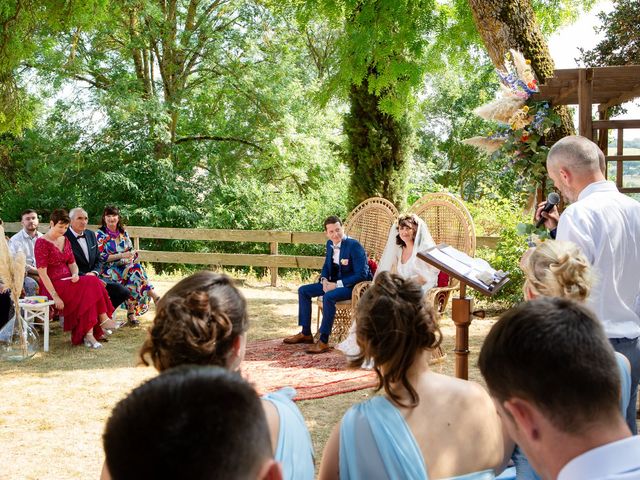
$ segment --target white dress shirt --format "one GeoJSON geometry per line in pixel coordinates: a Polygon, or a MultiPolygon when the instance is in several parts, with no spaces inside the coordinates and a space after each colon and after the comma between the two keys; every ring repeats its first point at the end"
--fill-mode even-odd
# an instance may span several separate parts
{"type": "Polygon", "coordinates": [[[78,238],[79,234],[72,229],[74,228],[70,228],[71,233],[74,235],[78,243],[82,250],[87,261],[88,263],[89,259],[89,254],[88,247],[85,235],[81,238],[78,238]]]}
{"type": "Polygon", "coordinates": [[[562,468],[558,475],[557,480],[640,480],[640,436],[632,436],[627,438],[601,446],[586,452],[573,459],[562,468]]]}
{"type": "Polygon", "coordinates": [[[565,209],[560,217],[556,239],[570,241],[578,245],[592,265],[595,276],[595,281],[587,304],[602,322],[608,338],[636,338],[640,336],[640,202],[618,192],[614,183],[609,181],[601,181],[590,184],[580,193],[577,201],[565,209]]]}
{"type": "Polygon", "coordinates": [[[23,229],[19,231],[19,232],[12,236],[9,242],[9,246],[12,254],[14,255],[19,251],[23,251],[26,257],[26,264],[35,268],[36,266],[34,251],[35,241],[44,235],[36,230],[36,236],[32,237],[23,229]]]}
{"type": "MultiPolygon", "coordinates": [[[[337,244],[333,245],[333,254],[332,258],[334,263],[338,265],[340,265],[340,255],[341,241],[337,244]]],[[[336,288],[342,288],[343,284],[342,280],[337,280],[336,283],[336,288]]]]}

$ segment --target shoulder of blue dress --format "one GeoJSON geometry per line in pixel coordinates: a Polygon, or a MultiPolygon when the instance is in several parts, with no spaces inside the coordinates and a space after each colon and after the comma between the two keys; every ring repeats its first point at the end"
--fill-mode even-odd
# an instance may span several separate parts
{"type": "Polygon", "coordinates": [[[284,387],[276,391],[268,393],[263,396],[263,398],[276,397],[289,400],[293,400],[297,394],[297,391],[292,387],[284,387]]]}

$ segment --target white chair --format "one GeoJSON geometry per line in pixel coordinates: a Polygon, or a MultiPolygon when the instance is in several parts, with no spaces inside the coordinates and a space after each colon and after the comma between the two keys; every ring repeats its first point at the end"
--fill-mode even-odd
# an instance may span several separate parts
{"type": "Polygon", "coordinates": [[[44,351],[49,352],[49,307],[55,303],[50,301],[35,303],[27,302],[29,301],[19,300],[19,306],[23,313],[23,317],[26,322],[36,325],[42,325],[44,329],[44,351]]]}

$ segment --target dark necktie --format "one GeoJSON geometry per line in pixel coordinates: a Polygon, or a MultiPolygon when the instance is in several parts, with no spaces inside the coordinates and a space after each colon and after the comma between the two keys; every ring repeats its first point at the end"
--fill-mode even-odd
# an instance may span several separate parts
{"type": "Polygon", "coordinates": [[[76,237],[78,239],[85,238],[86,240],[85,234],[81,234],[76,237]]]}

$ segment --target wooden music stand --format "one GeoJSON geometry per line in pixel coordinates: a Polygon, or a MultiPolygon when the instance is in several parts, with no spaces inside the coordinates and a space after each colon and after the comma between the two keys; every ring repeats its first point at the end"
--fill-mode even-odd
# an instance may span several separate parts
{"type": "Polygon", "coordinates": [[[469,331],[473,309],[473,299],[466,296],[466,289],[467,285],[487,296],[493,296],[509,281],[508,274],[496,275],[491,283],[487,285],[475,277],[470,266],[465,271],[455,259],[446,254],[443,249],[452,248],[445,244],[438,245],[417,253],[418,257],[433,266],[446,273],[460,282],[460,291],[459,298],[452,299],[452,319],[456,326],[455,359],[455,374],[457,378],[468,379],[469,331]]]}

